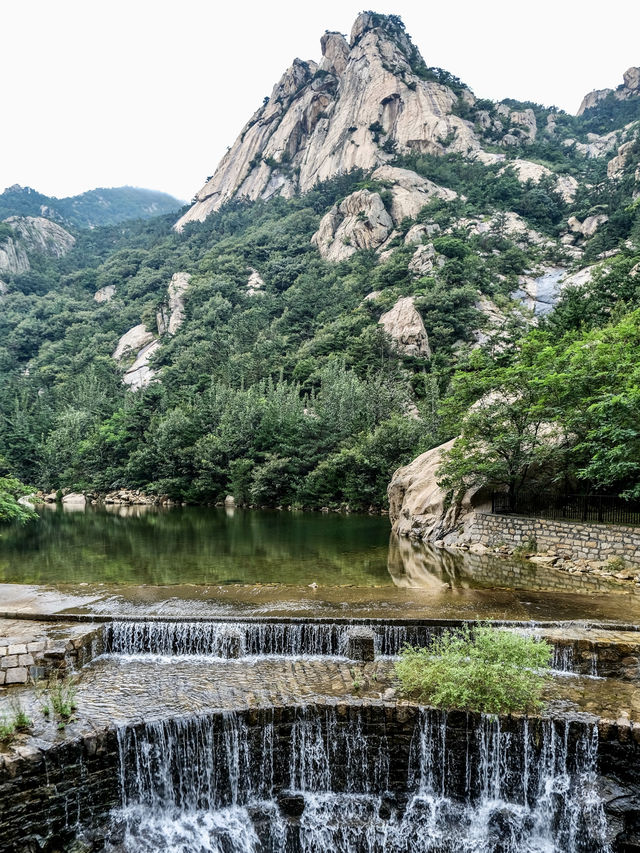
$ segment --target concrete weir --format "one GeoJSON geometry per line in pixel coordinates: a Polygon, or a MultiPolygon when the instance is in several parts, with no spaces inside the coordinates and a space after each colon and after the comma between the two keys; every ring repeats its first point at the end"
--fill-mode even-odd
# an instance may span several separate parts
{"type": "Polygon", "coordinates": [[[13,641],[43,631],[51,649],[58,643],[66,673],[74,673],[77,712],[61,730],[56,717],[43,718],[39,690],[29,685],[0,690],[0,718],[17,700],[35,724],[0,750],[0,850],[14,853],[204,851],[215,853],[311,853],[323,849],[346,853],[621,853],[640,851],[640,687],[637,679],[640,633],[633,625],[503,622],[503,627],[544,636],[554,644],[557,674],[546,690],[547,709],[541,717],[497,717],[424,708],[397,695],[393,658],[405,642],[426,646],[445,629],[469,624],[461,620],[228,618],[214,620],[113,618],[67,614],[48,622],[34,619],[11,622],[13,641]]]}
{"type": "Polygon", "coordinates": [[[582,719],[498,718],[458,712],[444,713],[411,705],[367,699],[185,715],[129,723],[73,738],[44,750],[33,747],[3,758],[0,767],[1,802],[0,849],[9,852],[111,849],[145,851],[168,849],[244,851],[249,850],[316,850],[322,838],[336,851],[507,851],[514,853],[544,849],[567,853],[626,853],[637,848],[633,833],[639,815],[637,795],[640,789],[640,739],[620,724],[604,727],[582,719]],[[191,840],[193,847],[170,847],[171,832],[191,840]],[[206,824],[213,840],[210,847],[194,846],[206,824]],[[446,834],[433,848],[424,844],[437,827],[446,834]],[[367,817],[366,843],[356,842],[363,818],[367,817]],[[242,846],[253,836],[262,846],[242,846]]]}

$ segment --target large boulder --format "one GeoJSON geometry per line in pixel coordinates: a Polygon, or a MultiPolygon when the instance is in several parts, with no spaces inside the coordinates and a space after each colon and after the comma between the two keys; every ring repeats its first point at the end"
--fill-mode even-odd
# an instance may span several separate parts
{"type": "Polygon", "coordinates": [[[389,184],[392,198],[390,208],[391,216],[395,224],[400,224],[405,218],[415,219],[420,212],[432,199],[437,198],[452,201],[457,198],[457,193],[452,190],[442,187],[410,170],[386,165],[374,170],[371,179],[389,184]]]}
{"type": "Polygon", "coordinates": [[[466,492],[461,498],[450,503],[447,494],[438,483],[438,471],[442,463],[442,456],[453,447],[455,438],[444,444],[423,453],[410,463],[396,470],[388,487],[389,511],[393,532],[399,535],[430,541],[440,541],[449,546],[465,540],[468,526],[473,522],[474,510],[486,504],[486,495],[483,490],[473,489],[466,492]]]}
{"type": "Polygon", "coordinates": [[[376,249],[385,242],[393,228],[393,222],[379,194],[365,189],[354,192],[346,197],[339,205],[335,205],[322,219],[317,232],[312,236],[311,241],[318,249],[321,255],[327,260],[338,261],[346,259],[360,249],[376,249]]]}
{"type": "Polygon", "coordinates": [[[413,297],[405,297],[398,300],[392,308],[380,317],[379,323],[394,341],[397,348],[403,354],[416,357],[430,358],[431,354],[426,330],[422,319],[415,306],[413,297]]]}

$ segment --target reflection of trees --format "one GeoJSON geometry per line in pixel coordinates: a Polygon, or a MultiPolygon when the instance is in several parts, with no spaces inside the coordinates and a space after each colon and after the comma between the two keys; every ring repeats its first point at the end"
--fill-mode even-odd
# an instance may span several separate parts
{"type": "Polygon", "coordinates": [[[0,541],[0,581],[39,583],[89,582],[155,584],[196,583],[273,583],[370,586],[389,583],[386,567],[388,520],[379,516],[236,510],[229,518],[223,508],[125,506],[115,504],[74,513],[65,512],[59,507],[47,507],[29,528],[10,526],[0,541]]]}

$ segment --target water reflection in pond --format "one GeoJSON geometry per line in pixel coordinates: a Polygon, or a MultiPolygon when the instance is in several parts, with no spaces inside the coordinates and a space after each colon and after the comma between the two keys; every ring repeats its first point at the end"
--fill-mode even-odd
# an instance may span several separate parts
{"type": "Polygon", "coordinates": [[[422,542],[391,534],[389,544],[388,571],[396,586],[403,588],[431,589],[434,593],[447,589],[467,589],[498,588],[583,593],[604,592],[635,592],[634,587],[624,586],[615,580],[588,574],[571,574],[553,567],[532,563],[525,560],[507,559],[489,554],[483,555],[437,548],[422,542]]]}
{"type": "Polygon", "coordinates": [[[368,586],[393,585],[387,570],[389,518],[378,516],[238,510],[227,513],[223,508],[186,507],[169,509],[114,506],[74,512],[43,510],[37,522],[9,529],[0,539],[0,581],[22,583],[215,584],[283,584],[337,586],[341,585],[368,586]]]}

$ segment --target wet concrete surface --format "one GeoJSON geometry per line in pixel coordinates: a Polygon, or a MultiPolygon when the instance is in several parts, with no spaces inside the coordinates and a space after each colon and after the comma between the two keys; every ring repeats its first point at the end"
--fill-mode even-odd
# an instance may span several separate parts
{"type": "MultiPolygon", "coordinates": [[[[260,658],[233,660],[210,658],[167,658],[161,663],[154,657],[123,658],[104,656],[85,667],[77,677],[75,686],[77,710],[72,721],[61,727],[54,714],[46,718],[41,710],[47,698],[41,689],[26,687],[0,695],[0,716],[8,713],[19,703],[34,721],[32,731],[18,736],[13,744],[0,748],[5,751],[48,747],[82,735],[127,723],[215,711],[226,711],[311,704],[357,704],[363,701],[410,702],[397,695],[393,661],[387,659],[365,664],[359,664],[334,658],[260,658]]],[[[557,676],[551,679],[545,690],[546,713],[553,715],[585,714],[611,722],[640,723],[640,684],[629,682],[580,676],[557,676]]]]}
{"type": "Polygon", "coordinates": [[[16,584],[0,584],[0,616],[13,618],[71,614],[142,618],[146,616],[208,618],[242,616],[320,617],[325,618],[385,618],[500,619],[545,621],[580,620],[590,622],[603,621],[640,624],[640,596],[630,591],[595,593],[547,592],[538,590],[497,588],[488,589],[441,587],[437,589],[389,587],[305,587],[276,584],[211,586],[188,585],[168,586],[94,585],[83,584],[50,586],[32,586],[16,584]]]}

